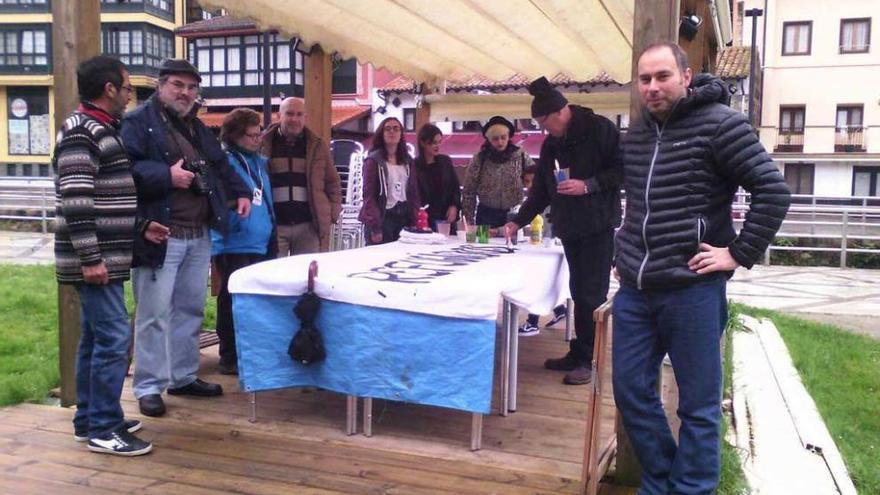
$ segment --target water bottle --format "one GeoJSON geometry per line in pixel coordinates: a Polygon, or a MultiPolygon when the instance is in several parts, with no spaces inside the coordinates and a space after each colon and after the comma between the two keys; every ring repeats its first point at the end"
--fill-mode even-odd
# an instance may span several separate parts
{"type": "Polygon", "coordinates": [[[542,244],[543,232],[543,217],[540,215],[536,215],[532,221],[530,225],[531,229],[530,240],[530,244],[534,245],[538,245],[542,244]]]}

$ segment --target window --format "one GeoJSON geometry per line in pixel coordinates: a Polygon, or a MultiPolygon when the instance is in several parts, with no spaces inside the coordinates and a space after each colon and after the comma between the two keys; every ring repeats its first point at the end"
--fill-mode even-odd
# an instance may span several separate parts
{"type": "Polygon", "coordinates": [[[3,27],[0,31],[0,72],[9,73],[50,73],[50,48],[49,43],[50,35],[48,26],[34,26],[32,27],[3,27]]]}
{"type": "Polygon", "coordinates": [[[9,87],[7,92],[8,123],[8,143],[10,155],[49,155],[49,111],[48,88],[42,87],[9,87]]]}
{"type": "Polygon", "coordinates": [[[479,121],[454,121],[453,124],[453,132],[457,133],[464,132],[481,132],[482,127],[479,121]]]}
{"type": "Polygon", "coordinates": [[[814,178],[814,164],[802,163],[786,163],[784,169],[784,177],[786,183],[793,194],[800,194],[809,195],[813,194],[814,178]]]}
{"type": "Polygon", "coordinates": [[[332,87],[333,94],[355,94],[358,92],[357,85],[357,70],[358,66],[355,58],[346,60],[333,64],[332,87]]]}
{"type": "Polygon", "coordinates": [[[862,125],[863,119],[863,105],[838,105],[836,115],[835,151],[862,151],[864,148],[864,129],[862,125]]]}
{"type": "Polygon", "coordinates": [[[869,51],[870,43],[871,18],[862,18],[860,19],[842,19],[840,31],[840,45],[839,49],[841,54],[852,53],[865,53],[869,51]]]}
{"type": "Polygon", "coordinates": [[[811,41],[812,21],[803,21],[799,22],[785,22],[783,25],[782,55],[809,55],[811,52],[811,41]]]}
{"type": "Polygon", "coordinates": [[[522,131],[541,131],[540,127],[537,122],[533,119],[518,119],[516,122],[518,128],[522,131]]]}
{"type": "Polygon", "coordinates": [[[159,65],[163,59],[174,57],[173,36],[170,31],[143,24],[106,24],[102,26],[102,53],[117,56],[133,73],[144,72],[157,75],[159,65]]]}
{"type": "Polygon", "coordinates": [[[875,197],[880,196],[880,168],[876,167],[860,167],[858,166],[853,168],[853,179],[852,196],[870,196],[875,197]]]}
{"type": "Polygon", "coordinates": [[[403,117],[404,131],[409,132],[414,132],[416,125],[416,109],[412,108],[403,109],[403,117]]]}
{"type": "Polygon", "coordinates": [[[6,176],[12,177],[17,176],[17,165],[15,164],[7,164],[6,167],[7,173],[6,171],[6,176]]]}
{"type": "Polygon", "coordinates": [[[49,11],[49,7],[48,0],[0,0],[0,10],[10,12],[45,12],[49,11]]]}
{"type": "Polygon", "coordinates": [[[805,111],[805,106],[781,106],[780,111],[779,126],[775,151],[780,152],[798,152],[803,150],[805,111]]]}
{"type": "Polygon", "coordinates": [[[102,11],[109,12],[146,12],[168,20],[174,21],[174,0],[101,0],[102,11]]]}
{"type": "MultiPolygon", "coordinates": [[[[199,70],[203,78],[202,87],[211,88],[210,93],[216,96],[224,95],[235,96],[257,96],[261,94],[263,58],[262,36],[256,35],[242,36],[216,37],[195,39],[189,43],[189,59],[199,70]]],[[[293,42],[273,33],[270,37],[270,51],[271,81],[272,85],[287,88],[293,85],[293,90],[283,89],[284,93],[291,96],[302,95],[303,85],[303,60],[301,52],[293,50],[293,42]]]]}

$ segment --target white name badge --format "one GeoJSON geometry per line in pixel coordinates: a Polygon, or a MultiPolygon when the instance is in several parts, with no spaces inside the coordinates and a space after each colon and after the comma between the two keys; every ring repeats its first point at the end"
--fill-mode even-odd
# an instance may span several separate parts
{"type": "Polygon", "coordinates": [[[255,206],[260,206],[262,203],[262,189],[258,188],[253,189],[253,194],[252,205],[255,206]]]}

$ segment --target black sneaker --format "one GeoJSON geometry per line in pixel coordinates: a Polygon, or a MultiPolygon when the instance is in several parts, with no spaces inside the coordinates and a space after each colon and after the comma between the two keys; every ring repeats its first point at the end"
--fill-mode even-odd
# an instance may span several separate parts
{"type": "Polygon", "coordinates": [[[558,312],[554,309],[554,316],[549,320],[545,326],[549,327],[553,326],[566,318],[566,311],[563,306],[563,309],[558,312]]]}
{"type": "Polygon", "coordinates": [[[540,333],[540,328],[536,325],[528,321],[518,328],[519,336],[526,337],[532,336],[536,335],[540,333]]]}
{"type": "MultiPolygon", "coordinates": [[[[124,420],[123,425],[128,433],[133,433],[139,431],[143,426],[141,421],[135,419],[131,420],[124,420]]],[[[89,440],[88,435],[88,429],[75,429],[74,436],[75,441],[80,442],[85,442],[89,440]]]]}
{"type": "Polygon", "coordinates": [[[149,453],[152,449],[152,444],[148,442],[143,441],[127,431],[123,428],[120,428],[115,432],[110,433],[101,438],[94,438],[89,440],[88,445],[88,449],[95,452],[129,457],[143,455],[149,453]]]}

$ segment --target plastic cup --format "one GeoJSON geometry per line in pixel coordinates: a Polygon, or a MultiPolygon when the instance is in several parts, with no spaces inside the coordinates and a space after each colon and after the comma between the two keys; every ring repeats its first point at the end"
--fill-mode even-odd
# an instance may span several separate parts
{"type": "Polygon", "coordinates": [[[463,243],[468,241],[467,240],[467,234],[464,230],[460,229],[459,228],[456,233],[458,240],[463,243]]]}
{"type": "Polygon", "coordinates": [[[477,239],[477,227],[474,225],[468,225],[466,231],[466,242],[471,243],[475,243],[477,239]]]}
{"type": "Polygon", "coordinates": [[[483,244],[489,244],[489,225],[478,225],[476,233],[477,238],[477,242],[483,244]]]}
{"type": "Polygon", "coordinates": [[[567,180],[570,178],[570,169],[568,168],[563,168],[555,171],[555,176],[557,183],[567,180]]]}
{"type": "Polygon", "coordinates": [[[450,234],[450,223],[445,221],[437,221],[436,224],[438,233],[444,236],[449,236],[450,234]]]}

